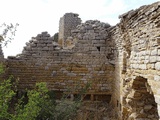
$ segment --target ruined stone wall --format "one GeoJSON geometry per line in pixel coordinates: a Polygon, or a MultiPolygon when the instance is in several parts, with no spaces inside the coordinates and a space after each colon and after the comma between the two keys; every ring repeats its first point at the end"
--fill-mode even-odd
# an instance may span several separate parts
{"type": "MultiPolygon", "coordinates": [[[[116,26],[111,27],[107,24],[96,21],[87,21],[79,25],[67,35],[65,43],[66,43],[65,49],[61,49],[57,43],[53,43],[51,37],[45,32],[32,39],[26,46],[20,57],[9,57],[8,59],[9,73],[20,79],[20,88],[24,90],[24,87],[32,87],[36,82],[43,81],[47,82],[49,89],[60,91],[65,91],[69,87],[74,87],[78,84],[82,88],[87,82],[91,82],[92,86],[88,93],[92,99],[98,94],[111,95],[113,106],[120,119],[126,120],[133,119],[137,119],[158,120],[160,115],[160,49],[160,33],[159,35],[160,27],[160,1],[151,5],[143,6],[135,10],[132,10],[120,16],[121,20],[116,26]]],[[[62,18],[61,20],[65,23],[62,18]]]]}
{"type": "Polygon", "coordinates": [[[153,119],[157,120],[158,118],[157,108],[160,116],[160,96],[159,92],[160,84],[159,79],[160,81],[160,58],[159,60],[160,54],[160,43],[159,45],[160,37],[159,33],[160,29],[160,1],[151,5],[143,6],[138,9],[130,11],[127,13],[120,16],[121,20],[117,26],[119,29],[119,33],[122,37],[117,38],[122,40],[122,55],[120,56],[122,64],[118,64],[121,65],[121,81],[120,85],[121,85],[120,89],[121,93],[123,112],[123,119],[153,119]]]}
{"type": "Polygon", "coordinates": [[[63,47],[65,47],[65,43],[67,42],[65,42],[68,36],[71,36],[71,30],[75,29],[77,25],[81,24],[81,20],[78,16],[80,15],[73,13],[67,13],[62,17],[60,18],[59,25],[59,34],[58,43],[63,47]]]}
{"type": "Polygon", "coordinates": [[[70,50],[71,49],[60,49],[57,43],[52,43],[52,39],[48,33],[44,32],[34,37],[28,42],[24,48],[23,53],[16,57],[9,57],[8,59],[9,73],[20,79],[19,84],[20,89],[28,88],[32,88],[36,82],[47,82],[48,88],[52,90],[65,91],[69,88],[75,88],[78,84],[79,88],[84,87],[87,83],[91,83],[91,87],[87,94],[90,94],[91,100],[100,99],[96,96],[101,95],[107,99],[107,96],[111,96],[112,89],[112,85],[114,73],[114,66],[112,62],[113,57],[111,57],[113,52],[110,47],[110,41],[106,41],[107,36],[108,38],[107,30],[109,26],[108,24],[102,23],[98,21],[87,21],[86,23],[82,24],[72,31],[72,35],[77,41],[74,48],[70,50]],[[76,37],[77,35],[80,37],[76,37]],[[79,36],[80,34],[82,37],[79,36]]]}
{"type": "Polygon", "coordinates": [[[115,54],[111,54],[114,55],[114,59],[113,63],[115,67],[114,75],[113,78],[114,78],[113,85],[112,99],[113,109],[116,111],[117,117],[118,115],[120,119],[121,117],[121,111],[122,105],[121,100],[122,90],[121,92],[122,87],[121,89],[122,80],[123,64],[123,55],[122,38],[120,33],[120,29],[118,25],[116,26],[111,27],[108,29],[109,33],[108,33],[109,35],[107,39],[108,41],[112,42],[113,46],[112,44],[112,49],[114,53],[115,54]]]}

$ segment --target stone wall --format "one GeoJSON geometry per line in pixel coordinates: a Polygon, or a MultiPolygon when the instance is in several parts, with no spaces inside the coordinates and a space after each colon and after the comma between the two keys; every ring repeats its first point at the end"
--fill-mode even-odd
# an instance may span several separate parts
{"type": "Polygon", "coordinates": [[[102,96],[106,99],[108,99],[107,96],[111,97],[112,91],[112,83],[115,79],[111,76],[114,76],[113,52],[110,41],[105,41],[108,36],[107,30],[110,25],[108,24],[102,23],[99,21],[87,21],[80,25],[76,29],[72,31],[72,35],[77,41],[73,49],[61,49],[57,43],[55,43],[47,32],[43,32],[35,37],[32,37],[32,40],[29,41],[24,48],[23,53],[16,57],[8,57],[9,74],[13,75],[20,80],[19,83],[19,88],[21,89],[28,88],[32,88],[36,82],[47,82],[48,88],[52,90],[61,91],[65,91],[70,88],[74,89],[77,85],[80,88],[84,87],[88,83],[92,84],[90,90],[87,92],[92,100],[100,98],[96,96],[102,96]],[[78,37],[81,33],[81,38],[76,37],[78,34],[78,37]]]}
{"type": "Polygon", "coordinates": [[[111,42],[112,42],[113,46],[112,48],[114,53],[114,63],[115,69],[114,74],[113,78],[114,76],[113,86],[112,99],[113,109],[115,109],[116,113],[120,118],[121,114],[122,109],[121,111],[122,105],[121,98],[122,92],[121,88],[122,78],[122,72],[124,71],[123,68],[123,54],[124,56],[123,52],[122,41],[122,37],[120,31],[121,31],[118,25],[117,26],[113,26],[108,29],[109,33],[108,33],[109,35],[107,39],[108,40],[111,42]]]}
{"type": "MultiPolygon", "coordinates": [[[[121,94],[122,106],[123,119],[153,119],[157,120],[158,118],[157,108],[160,113],[160,101],[159,103],[160,97],[159,91],[160,85],[160,58],[159,60],[160,55],[159,50],[160,52],[160,46],[159,42],[160,38],[160,1],[151,5],[143,6],[138,9],[129,11],[129,12],[124,14],[120,16],[121,20],[117,26],[119,27],[119,34],[121,35],[118,40],[121,40],[122,45],[120,49],[122,48],[121,53],[121,57],[119,53],[120,60],[121,60],[119,65],[121,69],[120,73],[121,77],[120,90],[121,94]]],[[[118,48],[118,52],[120,52],[119,50],[118,48]]]]}
{"type": "Polygon", "coordinates": [[[80,15],[73,13],[67,13],[62,17],[60,18],[59,25],[59,36],[58,43],[63,47],[65,47],[65,42],[66,44],[65,40],[66,42],[67,37],[71,35],[71,30],[75,29],[77,25],[81,24],[81,20],[78,16],[80,15]]]}
{"type": "MultiPolygon", "coordinates": [[[[75,29],[69,30],[70,33],[66,35],[61,31],[59,37],[60,38],[66,36],[64,41],[65,45],[61,50],[61,45],[55,43],[47,32],[44,32],[32,38],[29,43],[27,43],[22,54],[16,57],[9,57],[7,61],[9,68],[9,73],[20,79],[19,86],[20,89],[28,88],[32,88],[35,83],[43,81],[47,82],[49,89],[60,91],[65,91],[69,88],[73,88],[78,85],[82,88],[89,82],[91,83],[91,87],[87,94],[89,94],[92,100],[98,99],[97,95],[111,96],[111,102],[120,119],[127,120],[137,119],[158,120],[160,115],[160,42],[160,2],[158,2],[153,4],[141,7],[135,10],[132,10],[120,16],[121,21],[115,26],[110,27],[110,25],[96,20],[90,20],[77,26],[75,29]]],[[[60,21],[60,23],[65,23],[64,16],[60,21]]],[[[59,28],[64,31],[67,28],[59,28]]],[[[76,15],[76,19],[80,19],[76,15]]],[[[64,27],[66,24],[61,24],[64,27]]]]}

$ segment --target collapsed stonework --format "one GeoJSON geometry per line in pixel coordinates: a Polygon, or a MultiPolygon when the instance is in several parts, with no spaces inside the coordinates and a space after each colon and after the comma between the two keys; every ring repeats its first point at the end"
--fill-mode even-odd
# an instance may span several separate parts
{"type": "MultiPolygon", "coordinates": [[[[65,92],[69,88],[75,88],[78,84],[80,89],[88,83],[91,83],[91,87],[87,93],[89,99],[94,100],[101,100],[108,101],[113,107],[115,109],[119,119],[126,120],[158,120],[160,115],[160,32],[160,2],[157,2],[150,5],[143,6],[135,10],[132,10],[120,16],[121,20],[116,26],[111,26],[107,23],[103,23],[96,20],[90,20],[80,24],[80,19],[77,14],[72,13],[66,14],[61,18],[60,23],[70,23],[70,27],[64,24],[60,24],[59,39],[61,42],[57,43],[53,42],[53,38],[46,32],[43,32],[30,40],[20,55],[15,57],[11,56],[6,60],[9,70],[8,72],[18,78],[19,78],[19,89],[30,88],[37,82],[47,82],[48,88],[52,90],[65,92]],[[73,23],[73,28],[71,27],[74,20],[78,22],[73,23]],[[71,19],[71,23],[67,21],[71,19]],[[67,30],[66,34],[63,33],[67,30]]],[[[78,92],[77,88],[73,96],[78,92]]]]}
{"type": "Polygon", "coordinates": [[[17,57],[8,57],[8,66],[12,66],[9,71],[11,75],[12,74],[20,79],[20,88],[28,87],[26,88],[32,87],[35,82],[42,81],[47,82],[49,89],[60,91],[65,91],[69,88],[73,88],[77,85],[80,85],[80,88],[84,86],[89,82],[91,82],[92,86],[87,94],[94,99],[94,96],[103,95],[107,99],[111,99],[106,96],[110,97],[112,89],[112,82],[114,78],[112,77],[114,72],[114,66],[110,62],[110,55],[114,52],[108,49],[112,49],[107,46],[108,42],[104,40],[107,38],[107,32],[106,30],[108,27],[100,25],[103,24],[98,21],[88,21],[85,23],[92,27],[90,29],[86,28],[83,29],[85,32],[84,38],[83,38],[76,43],[75,48],[71,49],[61,49],[57,43],[53,42],[52,37],[46,32],[41,32],[43,33],[36,36],[38,37],[33,37],[24,49],[22,53],[17,57]],[[96,31],[94,39],[89,35],[95,32],[96,31]],[[103,39],[100,40],[100,37],[103,30],[103,39]],[[95,23],[97,23],[98,30],[94,28],[96,28],[95,23]],[[107,51],[107,54],[104,52],[107,51]],[[105,36],[104,31],[106,34],[105,36]]]}
{"type": "Polygon", "coordinates": [[[123,118],[130,119],[158,119],[156,112],[148,114],[147,112],[156,110],[160,113],[159,92],[159,84],[160,86],[159,79],[160,72],[159,65],[159,59],[160,55],[158,51],[159,51],[159,47],[160,33],[159,35],[160,27],[160,21],[159,23],[160,18],[159,13],[160,15],[160,1],[151,5],[145,6],[140,7],[139,9],[133,10],[121,16],[121,21],[119,24],[121,35],[122,51],[122,55],[117,57],[121,58],[121,70],[122,70],[120,74],[121,78],[119,81],[120,83],[120,90],[122,106],[122,112],[123,118]],[[139,98],[141,102],[141,105],[137,105],[140,103],[135,103],[139,98]],[[150,105],[150,108],[146,107],[150,105]],[[149,95],[150,97],[145,98],[149,95]]]}

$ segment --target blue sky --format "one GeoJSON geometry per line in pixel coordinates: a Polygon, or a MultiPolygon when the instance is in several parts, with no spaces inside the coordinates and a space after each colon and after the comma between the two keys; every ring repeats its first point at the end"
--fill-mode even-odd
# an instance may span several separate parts
{"type": "Polygon", "coordinates": [[[4,53],[5,57],[18,54],[22,51],[25,44],[27,42],[34,36],[44,31],[48,31],[50,35],[54,35],[54,33],[58,32],[59,20],[61,16],[68,12],[78,13],[83,23],[87,20],[95,20],[95,19],[114,25],[119,22],[118,16],[132,9],[135,9],[143,5],[151,4],[160,0],[0,0],[1,5],[0,10],[1,19],[0,20],[0,24],[4,23],[19,23],[20,25],[16,34],[16,36],[12,42],[8,44],[8,46],[3,48],[4,53]]]}

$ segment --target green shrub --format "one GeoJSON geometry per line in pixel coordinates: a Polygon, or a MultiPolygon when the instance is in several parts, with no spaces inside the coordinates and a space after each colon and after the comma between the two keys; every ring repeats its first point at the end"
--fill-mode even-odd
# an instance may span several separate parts
{"type": "Polygon", "coordinates": [[[26,105],[23,105],[22,101],[21,99],[18,105],[17,103],[16,110],[16,114],[14,114],[12,119],[15,120],[35,120],[36,118],[39,114],[41,110],[42,109],[41,104],[43,105],[46,101],[47,103],[46,99],[48,98],[47,92],[48,92],[46,85],[46,83],[37,83],[36,86],[37,87],[33,90],[28,90],[27,93],[28,101],[26,105]]]}
{"type": "MultiPolygon", "coordinates": [[[[47,94],[48,90],[46,86],[46,83],[37,83],[35,89],[31,90],[27,90],[27,94],[28,100],[27,104],[24,104],[23,101],[23,97],[18,100],[18,103],[15,104],[15,109],[14,113],[12,113],[9,111],[9,107],[11,103],[13,96],[14,98],[17,92],[13,87],[17,87],[12,85],[14,85],[11,81],[12,77],[8,78],[10,79],[4,80],[0,80],[0,120],[35,120],[36,118],[39,114],[41,110],[42,109],[40,105],[48,101],[44,101],[49,97],[47,94]]],[[[0,65],[0,73],[3,73],[4,71],[2,65],[0,65]]]]}
{"type": "Polygon", "coordinates": [[[0,81],[0,120],[10,119],[12,116],[12,115],[8,113],[9,105],[13,96],[15,95],[15,92],[11,89],[12,85],[10,81],[11,81],[11,78],[9,78],[9,79],[4,81],[0,81]]]}

